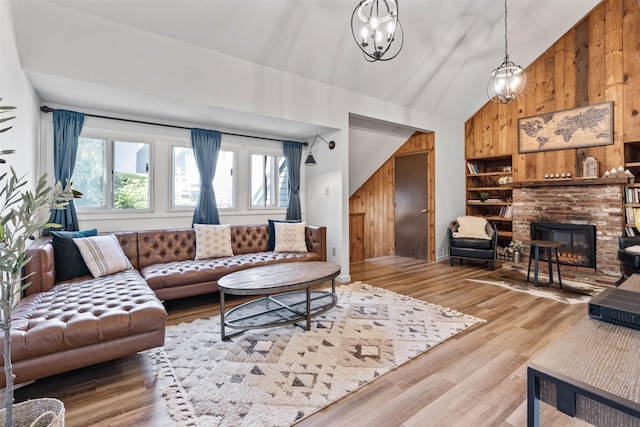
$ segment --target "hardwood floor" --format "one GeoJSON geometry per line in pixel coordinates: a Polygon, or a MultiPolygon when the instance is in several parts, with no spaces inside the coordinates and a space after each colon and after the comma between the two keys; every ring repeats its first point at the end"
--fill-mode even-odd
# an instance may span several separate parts
{"type": "MultiPolygon", "coordinates": [[[[302,426],[526,426],[526,366],[530,358],[559,337],[578,320],[586,315],[586,304],[570,305],[495,286],[466,281],[486,269],[480,265],[449,266],[448,262],[433,263],[398,257],[386,257],[350,265],[352,279],[455,309],[488,321],[456,336],[299,423],[302,426]]],[[[57,397],[66,403],[66,426],[174,426],[161,393],[162,379],[156,379],[148,358],[142,354],[129,357],[40,380],[16,390],[16,402],[38,397],[57,397]]],[[[219,314],[216,295],[167,302],[170,324],[219,314]]],[[[585,425],[542,404],[542,426],[576,426],[585,425]]]]}

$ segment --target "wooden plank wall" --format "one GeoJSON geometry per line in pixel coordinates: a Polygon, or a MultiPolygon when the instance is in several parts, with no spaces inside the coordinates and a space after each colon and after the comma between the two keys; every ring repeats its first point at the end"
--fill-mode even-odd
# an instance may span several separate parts
{"type": "MultiPolygon", "coordinates": [[[[586,17],[552,46],[526,69],[527,83],[523,94],[511,105],[500,105],[489,102],[465,123],[465,156],[469,158],[513,154],[514,181],[521,181],[543,179],[545,173],[571,172],[573,176],[582,176],[582,160],[588,156],[594,156],[600,163],[600,173],[624,164],[624,142],[640,142],[640,7],[636,0],[604,0],[586,17]],[[523,154],[518,154],[518,118],[590,105],[610,101],[614,103],[614,145],[523,154]]],[[[517,60],[517,52],[510,52],[512,58],[517,60]]]]}
{"type": "MultiPolygon", "coordinates": [[[[364,259],[395,255],[394,202],[394,172],[395,156],[423,152],[427,153],[429,173],[428,192],[428,206],[429,224],[428,237],[429,241],[428,260],[435,260],[435,185],[434,176],[435,158],[434,154],[435,140],[434,133],[416,132],[351,196],[349,202],[349,214],[364,213],[364,259]]],[[[351,248],[359,242],[350,242],[351,248]]]]}

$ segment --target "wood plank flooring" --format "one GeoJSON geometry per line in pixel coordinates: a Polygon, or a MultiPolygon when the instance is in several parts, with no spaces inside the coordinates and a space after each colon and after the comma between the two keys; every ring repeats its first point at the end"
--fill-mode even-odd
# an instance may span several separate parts
{"type": "MultiPolygon", "coordinates": [[[[455,309],[486,320],[485,324],[477,325],[447,341],[301,422],[299,426],[526,426],[526,366],[530,359],[586,315],[586,304],[569,305],[494,286],[467,281],[486,269],[482,264],[449,267],[448,262],[434,263],[399,257],[384,257],[350,265],[352,279],[455,309]]],[[[174,426],[161,393],[162,379],[157,379],[147,357],[142,355],[132,356],[40,380],[16,390],[16,402],[39,397],[57,397],[65,402],[67,426],[174,426]]],[[[216,295],[166,302],[170,325],[219,314],[216,295]]],[[[585,424],[565,416],[542,403],[542,426],[580,426],[585,424]]]]}

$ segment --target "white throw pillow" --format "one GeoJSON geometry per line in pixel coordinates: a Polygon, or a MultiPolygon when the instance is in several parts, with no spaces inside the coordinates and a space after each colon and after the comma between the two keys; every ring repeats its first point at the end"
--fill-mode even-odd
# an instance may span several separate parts
{"type": "Polygon", "coordinates": [[[459,226],[457,232],[452,233],[454,238],[473,238],[490,240],[492,237],[486,234],[487,221],[485,218],[472,216],[461,216],[457,218],[459,226]]]}
{"type": "Polygon", "coordinates": [[[123,251],[115,235],[111,234],[109,235],[79,238],[74,238],[73,241],[78,248],[89,270],[94,277],[101,277],[118,272],[134,268],[123,251]]]}
{"type": "Polygon", "coordinates": [[[301,222],[299,223],[274,223],[275,231],[275,245],[274,252],[308,252],[306,243],[305,232],[306,223],[301,222]]]}
{"type": "Polygon", "coordinates": [[[231,236],[230,225],[194,224],[196,240],[196,252],[195,259],[205,259],[212,258],[234,256],[231,241],[231,236]]]}
{"type": "Polygon", "coordinates": [[[635,245],[625,248],[625,251],[636,254],[640,254],[640,245],[635,245]]]}

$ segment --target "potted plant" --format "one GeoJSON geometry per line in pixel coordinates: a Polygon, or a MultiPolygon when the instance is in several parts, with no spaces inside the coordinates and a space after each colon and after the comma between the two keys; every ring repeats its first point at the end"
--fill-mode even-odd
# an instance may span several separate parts
{"type": "MultiPolygon", "coordinates": [[[[46,175],[41,176],[33,191],[28,189],[28,180],[23,176],[19,178],[11,165],[8,170],[0,171],[0,324],[4,337],[4,367],[6,378],[4,417],[4,426],[14,426],[14,408],[16,417],[21,417],[20,423],[27,421],[28,425],[41,415],[30,409],[26,410],[23,404],[14,405],[13,377],[11,358],[11,313],[17,296],[30,284],[27,278],[22,278],[22,270],[29,260],[27,253],[29,240],[40,234],[43,229],[60,226],[48,222],[51,208],[63,208],[75,196],[69,182],[64,188],[59,182],[52,188],[47,185],[46,175]],[[31,416],[31,421],[25,419],[27,411],[31,416]]],[[[15,150],[0,150],[0,163],[4,166],[7,162],[4,157],[13,153],[15,150]]],[[[11,113],[16,107],[0,106],[0,113],[11,113]]],[[[0,126],[4,123],[16,117],[0,117],[0,126]]],[[[0,133],[8,131],[12,126],[0,128],[0,133]]],[[[50,407],[40,408],[40,411],[50,411],[50,407]]],[[[48,402],[53,399],[43,399],[48,402]]]]}

